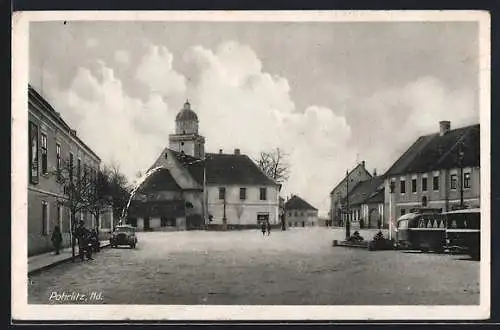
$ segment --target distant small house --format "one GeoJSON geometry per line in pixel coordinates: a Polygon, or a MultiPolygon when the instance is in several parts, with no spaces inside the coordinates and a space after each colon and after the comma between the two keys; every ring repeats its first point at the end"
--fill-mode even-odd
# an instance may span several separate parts
{"type": "Polygon", "coordinates": [[[303,199],[296,195],[293,195],[285,204],[285,220],[288,227],[310,227],[318,225],[318,210],[310,204],[303,199]]]}

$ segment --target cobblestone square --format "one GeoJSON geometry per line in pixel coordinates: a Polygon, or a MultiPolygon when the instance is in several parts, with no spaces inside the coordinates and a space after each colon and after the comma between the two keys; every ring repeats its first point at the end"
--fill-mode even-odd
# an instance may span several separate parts
{"type": "Polygon", "coordinates": [[[479,303],[479,262],[471,261],[466,256],[397,251],[369,251],[362,249],[352,249],[332,246],[332,239],[342,239],[344,234],[341,230],[320,228],[273,231],[270,236],[264,236],[257,230],[222,232],[191,231],[138,233],[139,244],[136,249],[123,248],[102,250],[93,261],[64,264],[31,277],[29,281],[29,304],[73,303],[134,304],[211,304],[224,305],[235,304],[254,305],[381,305],[422,304],[451,305],[479,303]]]}

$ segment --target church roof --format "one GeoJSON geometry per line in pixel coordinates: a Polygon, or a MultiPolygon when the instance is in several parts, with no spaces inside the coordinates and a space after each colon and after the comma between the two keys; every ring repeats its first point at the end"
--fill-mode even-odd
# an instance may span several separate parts
{"type": "Polygon", "coordinates": [[[187,100],[184,105],[183,109],[180,110],[176,117],[176,121],[188,121],[192,120],[194,121],[198,121],[198,118],[195,112],[191,109],[190,104],[187,100]]]}
{"type": "Polygon", "coordinates": [[[285,204],[285,209],[288,210],[317,210],[317,209],[303,199],[296,195],[293,196],[293,197],[288,200],[285,204]]]}
{"type": "Polygon", "coordinates": [[[180,191],[181,189],[173,177],[168,169],[159,169],[149,176],[140,186],[137,190],[137,193],[142,194],[146,194],[157,191],[180,191]]]}

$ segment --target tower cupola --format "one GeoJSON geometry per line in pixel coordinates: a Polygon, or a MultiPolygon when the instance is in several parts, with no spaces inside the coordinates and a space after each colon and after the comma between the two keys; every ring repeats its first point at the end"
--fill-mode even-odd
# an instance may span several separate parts
{"type": "Polygon", "coordinates": [[[183,107],[179,112],[176,117],[176,134],[198,134],[198,122],[199,124],[198,118],[195,112],[191,109],[191,105],[187,99],[183,107]]]}

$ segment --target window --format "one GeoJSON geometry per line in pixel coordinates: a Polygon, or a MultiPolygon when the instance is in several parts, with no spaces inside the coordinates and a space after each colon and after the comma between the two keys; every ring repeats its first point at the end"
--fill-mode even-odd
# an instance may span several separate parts
{"type": "Polygon", "coordinates": [[[294,213],[295,218],[296,217],[298,216],[298,212],[296,210],[294,213]]]}
{"type": "Polygon", "coordinates": [[[464,182],[463,187],[466,188],[471,188],[471,173],[464,173],[464,179],[463,177],[464,182]]]}
{"type": "Polygon", "coordinates": [[[405,181],[406,180],[402,179],[400,181],[400,193],[403,194],[406,192],[406,186],[405,181]]]}
{"type": "Polygon", "coordinates": [[[29,122],[29,127],[30,125],[29,132],[29,155],[30,159],[29,164],[30,182],[34,184],[38,184],[38,126],[33,123],[34,122],[29,122]]]}
{"type": "Polygon", "coordinates": [[[219,190],[219,200],[225,200],[226,191],[225,187],[220,187],[219,190]]]}
{"type": "Polygon", "coordinates": [[[405,209],[401,209],[401,216],[406,214],[406,210],[405,209]]]}
{"type": "Polygon", "coordinates": [[[266,188],[260,188],[260,200],[267,200],[266,188]]]}
{"type": "Polygon", "coordinates": [[[246,188],[240,188],[240,200],[245,200],[246,198],[246,188]]]}
{"type": "Polygon", "coordinates": [[[417,179],[412,179],[412,192],[415,193],[417,192],[417,179]]]}
{"type": "Polygon", "coordinates": [[[434,191],[438,191],[439,189],[439,176],[434,176],[433,179],[433,189],[434,191]]]}
{"type": "Polygon", "coordinates": [[[43,201],[42,204],[42,233],[43,235],[47,235],[48,233],[48,203],[45,201],[43,201]]]}
{"type": "Polygon", "coordinates": [[[60,171],[61,169],[61,146],[58,142],[56,145],[56,161],[57,171],[60,171]]]}
{"type": "Polygon", "coordinates": [[[69,176],[71,181],[73,178],[73,171],[74,161],[74,157],[73,153],[70,153],[69,162],[69,176]]]}
{"type": "Polygon", "coordinates": [[[46,174],[48,173],[47,154],[47,135],[43,133],[41,133],[41,156],[42,170],[42,174],[46,174]]]}
{"type": "Polygon", "coordinates": [[[422,191],[427,191],[427,177],[423,177],[422,180],[422,191]]]}
{"type": "Polygon", "coordinates": [[[167,218],[165,217],[161,217],[161,221],[160,226],[163,227],[167,226],[167,218]]]}
{"type": "Polygon", "coordinates": [[[58,224],[61,231],[61,232],[63,231],[62,216],[62,205],[58,204],[57,207],[57,224],[58,224]]]}
{"type": "Polygon", "coordinates": [[[457,189],[457,176],[456,174],[452,174],[450,177],[450,189],[455,190],[457,189]]]}
{"type": "Polygon", "coordinates": [[[80,179],[81,177],[81,160],[82,159],[78,158],[77,163],[77,178],[80,179]]]}
{"type": "Polygon", "coordinates": [[[427,196],[423,196],[422,199],[422,206],[425,207],[427,206],[427,196]]]}

